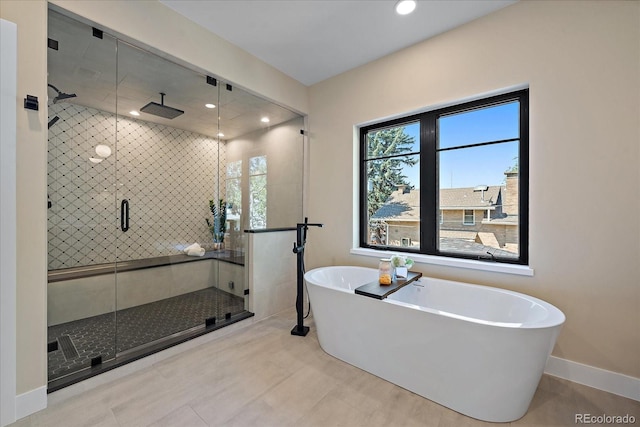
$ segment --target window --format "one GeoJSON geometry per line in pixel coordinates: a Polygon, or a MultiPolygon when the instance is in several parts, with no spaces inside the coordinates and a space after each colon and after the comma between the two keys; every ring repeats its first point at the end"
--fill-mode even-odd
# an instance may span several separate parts
{"type": "Polygon", "coordinates": [[[363,127],[360,134],[360,247],[521,264],[528,263],[528,90],[522,90],[363,127]]]}
{"type": "Polygon", "coordinates": [[[234,230],[239,230],[240,220],[242,212],[242,191],[241,187],[242,171],[242,160],[229,162],[226,168],[225,191],[227,202],[227,220],[234,226],[234,230]]]}
{"type": "Polygon", "coordinates": [[[252,229],[263,229],[267,227],[267,155],[250,158],[249,163],[249,227],[252,229]]]}
{"type": "Polygon", "coordinates": [[[463,223],[465,225],[474,225],[475,223],[475,217],[474,212],[475,211],[466,209],[464,210],[463,223]]]}

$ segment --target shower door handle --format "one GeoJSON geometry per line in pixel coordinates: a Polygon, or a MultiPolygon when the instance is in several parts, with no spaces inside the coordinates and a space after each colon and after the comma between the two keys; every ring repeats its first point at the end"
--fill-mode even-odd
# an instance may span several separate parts
{"type": "Polygon", "coordinates": [[[128,231],[129,227],[129,203],[127,199],[123,199],[121,203],[121,214],[120,212],[121,220],[121,230],[124,232],[128,231]]]}

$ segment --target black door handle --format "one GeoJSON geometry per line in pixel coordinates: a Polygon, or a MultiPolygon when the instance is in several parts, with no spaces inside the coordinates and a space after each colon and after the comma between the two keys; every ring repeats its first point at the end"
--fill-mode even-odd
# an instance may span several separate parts
{"type": "Polygon", "coordinates": [[[128,231],[129,227],[129,203],[127,199],[123,199],[121,203],[121,230],[124,232],[128,231]]]}

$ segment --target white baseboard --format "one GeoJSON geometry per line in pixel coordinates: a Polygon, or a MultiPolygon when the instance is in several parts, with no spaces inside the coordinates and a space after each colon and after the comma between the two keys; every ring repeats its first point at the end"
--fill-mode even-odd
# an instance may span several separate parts
{"type": "Polygon", "coordinates": [[[20,419],[27,416],[44,409],[47,407],[47,386],[43,386],[16,396],[15,405],[16,419],[20,419]]]}
{"type": "Polygon", "coordinates": [[[550,356],[545,367],[545,373],[571,381],[621,396],[635,400],[640,402],[640,379],[625,375],[560,358],[554,356],[550,356]]]}

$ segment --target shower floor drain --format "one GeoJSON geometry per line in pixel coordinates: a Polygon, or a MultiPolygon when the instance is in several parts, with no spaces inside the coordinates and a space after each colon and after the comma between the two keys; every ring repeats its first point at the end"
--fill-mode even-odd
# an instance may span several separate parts
{"type": "Polygon", "coordinates": [[[69,335],[63,335],[58,338],[58,342],[60,346],[67,361],[72,360],[78,357],[79,355],[77,350],[71,339],[69,335]]]}
{"type": "Polygon", "coordinates": [[[103,362],[113,360],[117,354],[131,349],[140,348],[148,343],[186,331],[196,326],[205,327],[206,320],[214,316],[219,322],[224,322],[226,313],[241,313],[244,309],[244,298],[215,288],[207,288],[202,290],[146,304],[57,325],[48,326],[48,342],[57,342],[58,349],[48,353],[48,379],[52,381],[77,371],[91,367],[91,359],[101,356],[103,362]]]}

